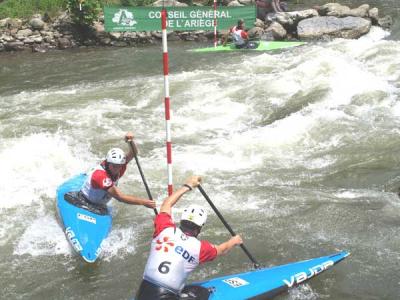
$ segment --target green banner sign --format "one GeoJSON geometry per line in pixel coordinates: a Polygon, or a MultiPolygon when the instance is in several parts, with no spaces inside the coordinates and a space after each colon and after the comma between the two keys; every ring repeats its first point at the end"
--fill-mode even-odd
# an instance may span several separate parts
{"type": "MultiPolygon", "coordinates": [[[[246,28],[252,27],[256,17],[256,10],[255,6],[245,6],[241,7],[218,7],[216,11],[211,7],[167,7],[167,29],[171,31],[211,30],[214,28],[214,15],[216,15],[218,30],[228,29],[236,24],[238,19],[244,19],[246,23],[246,28]]],[[[161,30],[161,7],[124,7],[104,6],[105,28],[106,32],[127,31],[154,31],[161,30]]]]}

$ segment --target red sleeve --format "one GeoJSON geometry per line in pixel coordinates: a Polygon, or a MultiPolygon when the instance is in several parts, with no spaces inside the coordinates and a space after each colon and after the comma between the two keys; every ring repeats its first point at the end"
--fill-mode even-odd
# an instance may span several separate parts
{"type": "Polygon", "coordinates": [[[153,238],[160,234],[163,230],[169,227],[175,227],[175,225],[171,217],[168,213],[162,212],[157,215],[154,220],[154,231],[153,238]]]}
{"type": "Polygon", "coordinates": [[[200,254],[200,258],[199,256],[200,263],[203,263],[214,260],[217,256],[217,250],[214,245],[213,246],[210,242],[202,240],[201,243],[200,254]]]}
{"type": "Polygon", "coordinates": [[[242,29],[241,34],[242,38],[247,39],[248,37],[248,33],[243,30],[242,29]]]}
{"type": "Polygon", "coordinates": [[[97,189],[101,189],[106,190],[113,186],[113,182],[112,181],[109,177],[105,171],[101,170],[98,170],[94,171],[91,177],[91,186],[97,189]]]}

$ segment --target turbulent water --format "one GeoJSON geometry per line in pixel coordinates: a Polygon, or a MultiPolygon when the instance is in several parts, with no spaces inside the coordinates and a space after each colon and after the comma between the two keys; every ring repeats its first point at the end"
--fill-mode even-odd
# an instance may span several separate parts
{"type": "MultiPolygon", "coordinates": [[[[395,192],[400,185],[399,157],[400,139],[400,42],[395,38],[399,32],[387,32],[375,27],[369,34],[359,39],[312,43],[282,52],[265,53],[196,54],[186,51],[196,44],[170,44],[170,75],[172,110],[173,164],[174,183],[178,187],[188,175],[198,174],[204,177],[203,187],[234,229],[243,236],[247,248],[265,267],[329,254],[339,250],[348,250],[353,254],[342,263],[306,284],[277,299],[398,299],[400,292],[400,201],[395,192]]],[[[135,133],[140,152],[140,161],[154,197],[160,203],[165,196],[167,183],[162,69],[160,46],[155,47],[52,52],[47,54],[17,55],[0,55],[0,268],[1,299],[128,299],[133,296],[142,276],[152,232],[152,210],[113,202],[114,214],[113,228],[105,243],[102,259],[94,265],[86,265],[73,253],[58,223],[55,204],[55,190],[64,180],[95,165],[111,146],[126,147],[121,139],[128,129],[135,133]]],[[[189,280],[194,280],[247,270],[252,266],[239,247],[226,256],[200,268],[189,280]]],[[[209,221],[202,232],[203,237],[218,244],[230,236],[210,209],[209,221]]],[[[124,192],[146,196],[136,167],[133,162],[120,184],[124,192]]],[[[178,219],[181,208],[189,203],[207,205],[199,192],[193,192],[178,203],[174,216],[178,219]]]]}

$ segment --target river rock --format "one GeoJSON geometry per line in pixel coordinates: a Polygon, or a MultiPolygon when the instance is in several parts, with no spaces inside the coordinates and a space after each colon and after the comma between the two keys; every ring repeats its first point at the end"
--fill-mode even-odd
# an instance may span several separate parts
{"type": "Polygon", "coordinates": [[[188,6],[187,4],[179,2],[175,0],[158,0],[152,4],[152,6],[157,7],[164,7],[173,6],[184,7],[188,6]]]}
{"type": "Polygon", "coordinates": [[[264,22],[261,20],[257,18],[254,24],[255,27],[264,28],[265,26],[264,22]]]}
{"type": "Polygon", "coordinates": [[[245,6],[243,5],[239,2],[240,1],[235,0],[233,1],[232,1],[226,6],[230,7],[234,7],[245,6]]]}
{"type": "Polygon", "coordinates": [[[168,41],[180,41],[181,39],[177,33],[175,32],[172,32],[168,33],[167,37],[168,41]]]}
{"type": "Polygon", "coordinates": [[[120,32],[110,32],[110,34],[109,34],[112,39],[117,40],[122,36],[122,33],[120,32]]]}
{"type": "Polygon", "coordinates": [[[368,17],[369,16],[371,20],[374,25],[378,23],[379,15],[379,9],[375,7],[371,9],[370,9],[368,13],[368,17]]]}
{"type": "Polygon", "coordinates": [[[342,5],[338,3],[329,3],[320,7],[318,12],[322,16],[329,16],[344,17],[348,16],[363,17],[361,18],[368,16],[369,6],[368,4],[364,4],[357,8],[353,9],[351,9],[347,6],[342,5]]]}
{"type": "Polygon", "coordinates": [[[203,34],[199,34],[201,35],[196,36],[195,40],[198,42],[204,43],[208,41],[209,39],[203,34]]]}
{"type": "Polygon", "coordinates": [[[9,18],[4,18],[6,19],[1,19],[0,22],[0,28],[5,28],[7,25],[9,18]]]}
{"type": "Polygon", "coordinates": [[[22,25],[23,21],[21,19],[13,18],[9,18],[7,21],[6,27],[11,30],[14,29],[18,30],[19,29],[23,26],[22,25]]]}
{"type": "Polygon", "coordinates": [[[349,16],[352,16],[364,18],[367,17],[370,9],[370,6],[368,4],[364,4],[359,7],[354,9],[351,9],[349,16]]]}
{"type": "Polygon", "coordinates": [[[35,43],[35,41],[31,38],[25,38],[23,41],[23,43],[27,45],[31,45],[35,43]]]}
{"type": "Polygon", "coordinates": [[[111,44],[112,46],[119,47],[124,47],[128,46],[128,43],[124,41],[112,41],[111,44]]]}
{"type": "Polygon", "coordinates": [[[28,29],[22,29],[24,30],[19,30],[17,33],[17,39],[22,39],[31,35],[32,35],[32,30],[28,29]]]}
{"type": "Polygon", "coordinates": [[[45,53],[47,52],[47,47],[43,45],[34,44],[31,48],[32,52],[45,53]]]}
{"type": "Polygon", "coordinates": [[[382,18],[379,18],[378,21],[378,25],[384,28],[388,29],[393,25],[393,21],[391,17],[390,16],[386,16],[382,18]]]}
{"type": "Polygon", "coordinates": [[[110,45],[112,40],[110,39],[112,38],[106,37],[100,39],[100,44],[105,45],[110,45]]]}
{"type": "Polygon", "coordinates": [[[243,5],[254,5],[254,0],[238,0],[239,3],[243,5]]]}
{"type": "Polygon", "coordinates": [[[287,32],[283,26],[279,23],[277,22],[273,22],[265,31],[265,32],[267,35],[268,36],[270,32],[271,37],[272,35],[273,40],[283,40],[287,36],[287,32]]]}
{"type": "Polygon", "coordinates": [[[50,39],[54,38],[54,32],[52,31],[41,31],[40,33],[42,37],[46,39],[46,38],[50,38],[50,39]]]}
{"type": "Polygon", "coordinates": [[[42,36],[38,35],[34,36],[29,37],[34,40],[35,43],[42,43],[44,39],[43,38],[42,36]]]}
{"type": "Polygon", "coordinates": [[[297,26],[298,23],[302,20],[310,18],[319,16],[318,11],[315,9],[309,9],[307,10],[298,11],[290,12],[285,12],[271,13],[267,15],[266,19],[267,23],[268,21],[273,22],[277,22],[286,27],[297,26]]]}
{"type": "Polygon", "coordinates": [[[71,48],[72,45],[70,40],[66,38],[62,37],[58,39],[58,48],[61,49],[66,49],[71,48]]]}
{"type": "Polygon", "coordinates": [[[15,41],[15,38],[9,35],[5,34],[4,34],[0,36],[0,40],[4,41],[5,42],[11,42],[15,41]]]}
{"type": "MultiPolygon", "coordinates": [[[[91,39],[87,39],[83,41],[83,45],[88,46],[94,46],[96,45],[96,41],[91,39]]],[[[72,48],[72,43],[71,46],[72,48]]]]}
{"type": "Polygon", "coordinates": [[[24,43],[20,41],[15,41],[13,42],[9,42],[5,44],[5,50],[8,51],[20,51],[24,49],[24,43]]]}
{"type": "Polygon", "coordinates": [[[248,31],[248,34],[250,38],[255,38],[259,39],[263,34],[264,33],[264,29],[259,27],[254,27],[252,28],[248,31]]]}
{"type": "Polygon", "coordinates": [[[192,35],[191,34],[190,32],[181,32],[180,34],[180,38],[185,41],[194,41],[195,39],[196,38],[192,35]]]}
{"type": "Polygon", "coordinates": [[[137,36],[136,32],[124,32],[123,35],[124,39],[133,40],[131,39],[136,39],[137,37],[137,36]]]}
{"type": "Polygon", "coordinates": [[[55,39],[54,38],[49,36],[45,36],[44,39],[44,41],[48,43],[55,44],[55,39]]]}
{"type": "Polygon", "coordinates": [[[344,38],[355,39],[360,37],[368,32],[371,26],[371,21],[369,20],[357,17],[350,17],[340,18],[329,16],[323,16],[304,20],[300,21],[297,27],[297,32],[300,39],[321,38],[319,37],[327,36],[344,38]]]}
{"type": "Polygon", "coordinates": [[[32,18],[29,23],[29,24],[33,29],[40,30],[44,28],[45,24],[46,23],[42,21],[41,18],[32,18]]]}
{"type": "Polygon", "coordinates": [[[161,41],[162,37],[162,32],[160,31],[152,31],[151,33],[153,38],[154,36],[156,39],[160,39],[161,41]]]}

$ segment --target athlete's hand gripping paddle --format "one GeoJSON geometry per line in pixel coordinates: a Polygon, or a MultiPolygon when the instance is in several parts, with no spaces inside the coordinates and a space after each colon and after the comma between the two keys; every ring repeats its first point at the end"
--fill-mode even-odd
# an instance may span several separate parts
{"type": "MultiPolygon", "coordinates": [[[[149,199],[152,200],[153,200],[150,190],[148,186],[142,170],[141,166],[139,162],[138,155],[137,157],[138,152],[137,148],[133,140],[127,140],[130,146],[134,157],[140,174],[144,185],[149,199]]],[[[159,214],[156,208],[152,209],[154,210],[155,215],[159,214]]]]}
{"type": "MultiPolygon", "coordinates": [[[[231,234],[233,236],[237,235],[236,234],[232,229],[218,210],[215,206],[211,200],[205,192],[201,185],[199,185],[198,188],[201,193],[212,208],[219,218],[224,225],[231,234]]],[[[245,253],[252,262],[255,269],[256,267],[256,269],[260,268],[260,266],[256,260],[254,258],[243,244],[240,245],[240,246],[245,253]]]]}

